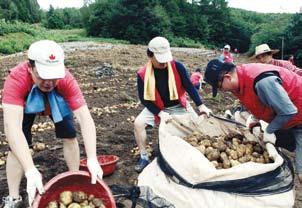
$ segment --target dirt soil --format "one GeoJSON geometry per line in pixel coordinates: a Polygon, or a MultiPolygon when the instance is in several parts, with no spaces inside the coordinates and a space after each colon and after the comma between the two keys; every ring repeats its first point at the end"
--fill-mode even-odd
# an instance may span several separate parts
{"type": "MultiPolygon", "coordinates": [[[[66,65],[77,79],[82,90],[96,125],[97,131],[97,154],[113,154],[120,157],[117,170],[111,175],[103,179],[108,184],[126,184],[131,185],[136,184],[138,175],[133,169],[139,157],[130,150],[136,147],[133,131],[133,120],[144,107],[138,101],[136,86],[136,71],[147,61],[146,50],[146,46],[134,45],[115,45],[103,43],[104,44],[89,42],[75,42],[63,44],[66,54],[66,65]]],[[[54,130],[53,128],[36,131],[33,137],[34,142],[44,142],[47,146],[46,150],[35,152],[33,157],[36,165],[43,175],[45,183],[58,174],[68,170],[64,161],[61,141],[55,138],[54,130]]],[[[190,73],[197,67],[205,68],[207,61],[219,55],[211,51],[201,49],[173,48],[172,51],[175,58],[183,62],[190,73]]],[[[211,88],[207,85],[201,93],[207,105],[216,113],[221,113],[225,110],[234,106],[234,99],[229,93],[223,97],[220,95],[213,99],[210,92],[211,88]]],[[[3,81],[9,69],[26,59],[26,52],[7,56],[0,57],[1,69],[1,75],[0,86],[3,86],[3,81]]],[[[0,165],[0,198],[8,194],[8,190],[5,171],[5,165],[0,165]]],[[[4,153],[9,150],[5,139],[3,127],[2,109],[0,109],[0,152],[4,153]]],[[[152,157],[156,157],[157,132],[157,127],[148,132],[148,141],[153,148],[152,157]]],[[[302,207],[302,193],[301,186],[296,183],[296,208],[302,207]]],[[[78,138],[81,150],[81,158],[85,158],[84,146],[78,124],[78,138]]],[[[23,178],[20,190],[22,196],[27,202],[26,189],[26,182],[23,178]]],[[[46,117],[37,117],[35,124],[51,121],[46,117]]],[[[248,62],[244,56],[235,57],[237,63],[248,62]]]]}

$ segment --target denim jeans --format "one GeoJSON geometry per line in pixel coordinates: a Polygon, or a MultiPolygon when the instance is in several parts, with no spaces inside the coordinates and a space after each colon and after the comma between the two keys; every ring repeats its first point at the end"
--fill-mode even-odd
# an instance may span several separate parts
{"type": "Polygon", "coordinates": [[[296,171],[299,173],[297,174],[302,174],[302,129],[300,126],[299,128],[295,127],[297,128],[292,128],[291,130],[294,135],[296,143],[295,155],[296,155],[295,161],[296,171]]]}

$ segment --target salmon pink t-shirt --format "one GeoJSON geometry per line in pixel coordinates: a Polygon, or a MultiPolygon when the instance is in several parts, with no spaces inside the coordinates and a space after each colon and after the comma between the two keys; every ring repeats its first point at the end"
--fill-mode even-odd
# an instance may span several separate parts
{"type": "MultiPolygon", "coordinates": [[[[28,70],[28,62],[23,62],[10,70],[10,73],[5,80],[2,97],[2,103],[25,106],[27,96],[31,90],[34,84],[31,75],[28,70]]],[[[63,79],[59,79],[56,87],[56,91],[62,96],[72,111],[77,109],[86,104],[85,100],[77,82],[70,72],[66,69],[66,75],[63,79]]]]}
{"type": "Polygon", "coordinates": [[[194,86],[200,84],[200,80],[203,78],[201,73],[199,72],[194,72],[191,76],[190,78],[192,83],[194,86]]]}

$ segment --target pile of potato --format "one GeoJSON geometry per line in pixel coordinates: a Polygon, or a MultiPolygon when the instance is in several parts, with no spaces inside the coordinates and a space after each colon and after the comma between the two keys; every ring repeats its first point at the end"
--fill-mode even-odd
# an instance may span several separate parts
{"type": "Polygon", "coordinates": [[[53,201],[49,202],[46,208],[105,208],[105,206],[103,202],[100,198],[95,198],[94,195],[88,195],[84,192],[80,191],[70,192],[72,191],[65,191],[60,194],[59,202],[55,201],[53,201]]]}
{"type": "Polygon", "coordinates": [[[206,156],[209,161],[218,169],[225,169],[233,167],[242,163],[245,163],[250,161],[264,164],[274,162],[269,156],[268,152],[263,148],[257,142],[251,141],[247,141],[243,139],[239,139],[235,137],[228,137],[224,138],[220,137],[216,138],[210,138],[203,135],[197,132],[193,132],[190,136],[184,138],[188,143],[197,148],[200,152],[206,156]]]}

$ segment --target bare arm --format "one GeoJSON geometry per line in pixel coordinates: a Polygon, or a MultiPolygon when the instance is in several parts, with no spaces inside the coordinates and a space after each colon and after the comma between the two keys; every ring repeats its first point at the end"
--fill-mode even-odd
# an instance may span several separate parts
{"type": "Polygon", "coordinates": [[[74,111],[74,113],[76,117],[79,122],[84,142],[87,158],[97,157],[96,156],[96,131],[94,122],[92,118],[89,110],[87,106],[88,105],[84,105],[78,109],[74,111]]]}
{"type": "Polygon", "coordinates": [[[22,130],[23,112],[23,107],[21,106],[3,103],[3,108],[4,126],[5,134],[7,138],[10,148],[13,153],[18,159],[22,166],[25,172],[30,169],[35,167],[34,166],[34,165],[32,157],[30,153],[28,145],[24,134],[22,130]]]}

